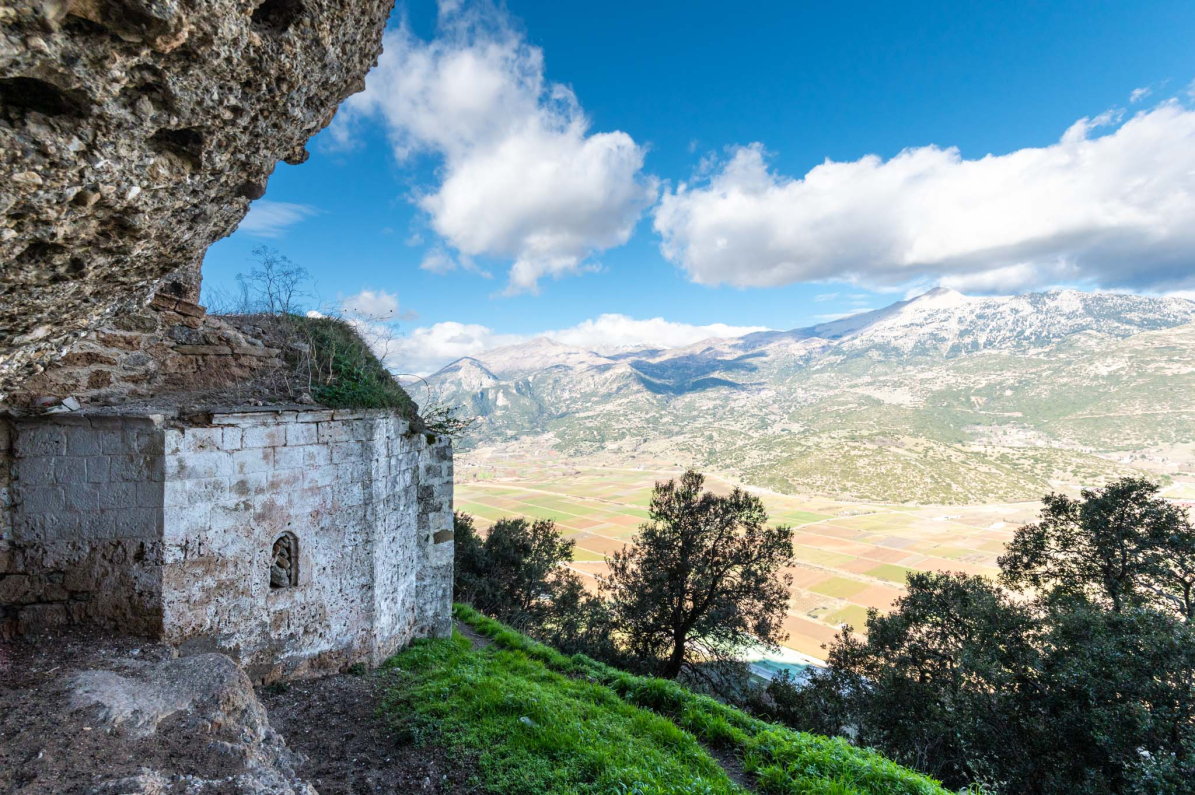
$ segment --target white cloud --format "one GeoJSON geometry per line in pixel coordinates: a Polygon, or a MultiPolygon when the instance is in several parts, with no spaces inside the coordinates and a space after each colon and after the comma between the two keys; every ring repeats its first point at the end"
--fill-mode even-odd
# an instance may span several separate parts
{"type": "Polygon", "coordinates": [[[424,270],[441,275],[455,270],[459,268],[479,275],[487,279],[492,278],[492,274],[478,266],[472,257],[462,254],[455,257],[442,247],[437,247],[428,251],[420,263],[419,267],[424,270]]]}
{"type": "Polygon", "coordinates": [[[840,295],[836,291],[831,293],[823,293],[816,296],[814,300],[817,302],[823,302],[832,300],[836,299],[840,295]]]}
{"type": "Polygon", "coordinates": [[[704,325],[695,325],[668,321],[660,317],[648,319],[637,319],[621,314],[603,314],[595,319],[588,319],[570,328],[546,332],[542,335],[566,344],[599,351],[604,351],[624,347],[642,345],[665,348],[681,347],[711,338],[735,337],[754,332],[768,330],[762,326],[735,326],[719,323],[704,325]]]}
{"type": "Polygon", "coordinates": [[[1152,88],[1148,87],[1140,87],[1132,90],[1129,97],[1130,104],[1134,104],[1148,97],[1152,92],[1152,88]]]}
{"type": "Polygon", "coordinates": [[[815,318],[824,322],[831,322],[867,312],[874,311],[869,307],[859,307],[846,312],[823,314],[816,315],[815,318]]]}
{"type": "Polygon", "coordinates": [[[384,329],[363,329],[363,335],[371,341],[378,354],[394,372],[427,375],[463,356],[476,356],[492,349],[522,343],[538,337],[546,337],[565,344],[599,352],[609,352],[620,348],[643,345],[661,348],[680,347],[711,338],[735,337],[767,328],[760,326],[733,326],[721,323],[697,325],[667,321],[662,318],[638,319],[618,314],[604,314],[567,328],[526,335],[496,333],[487,326],[448,321],[414,329],[408,335],[395,335],[384,329]]]}
{"type": "Polygon", "coordinates": [[[657,181],[641,172],[646,150],[622,131],[594,133],[570,88],[546,80],[543,51],[527,43],[501,10],[487,4],[462,8],[460,3],[441,3],[437,37],[426,42],[404,25],[386,34],[380,62],[367,78],[365,91],[346,100],[333,125],[333,138],[346,143],[363,119],[381,119],[399,161],[423,154],[440,156],[439,183],[413,198],[428,215],[429,227],[465,257],[492,257],[511,261],[508,292],[535,292],[540,277],[577,272],[592,254],[627,242],[642,212],[653,203],[658,192],[657,181]]]}
{"type": "Polygon", "coordinates": [[[262,199],[254,202],[238,227],[238,231],[244,232],[257,237],[274,238],[280,237],[290,227],[319,212],[317,208],[302,204],[273,201],[262,199]]]}
{"type": "Polygon", "coordinates": [[[1060,261],[1038,264],[1023,262],[994,268],[978,272],[945,275],[937,281],[940,286],[966,293],[1020,293],[1047,286],[1059,286],[1082,279],[1082,274],[1073,263],[1060,261]]]}
{"type": "Polygon", "coordinates": [[[445,321],[425,327],[416,328],[405,335],[375,335],[374,350],[386,365],[396,373],[426,375],[434,372],[450,362],[465,356],[474,356],[490,349],[523,342],[526,338],[520,335],[498,334],[489,328],[478,324],[464,324],[453,321],[445,321]]]}
{"type": "Polygon", "coordinates": [[[419,266],[422,269],[434,273],[441,274],[449,272],[457,268],[457,263],[450,254],[442,249],[432,249],[426,253],[419,266]]]}
{"type": "Polygon", "coordinates": [[[1092,136],[1097,125],[1119,123],[1117,113],[1077,122],[1055,144],[967,161],[958,150],[931,146],[909,149],[886,161],[872,154],[853,162],[824,162],[798,180],[770,171],[760,144],[736,148],[708,180],[667,191],[655,211],[654,226],[663,237],[662,252],[699,283],[765,287],[801,281],[845,280],[880,290],[926,280],[984,290],[1004,291],[1054,283],[1061,277],[1090,286],[1175,290],[1195,283],[1195,113],[1174,101],[1137,114],[1104,135],[1092,136]]]}
{"type": "Polygon", "coordinates": [[[396,319],[398,315],[399,305],[397,296],[385,291],[364,290],[346,299],[342,303],[343,311],[360,318],[375,321],[384,321],[396,319]]]}

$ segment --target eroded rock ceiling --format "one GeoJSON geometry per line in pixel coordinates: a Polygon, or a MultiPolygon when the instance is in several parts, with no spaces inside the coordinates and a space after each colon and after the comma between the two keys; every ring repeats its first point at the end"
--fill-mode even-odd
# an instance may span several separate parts
{"type": "Polygon", "coordinates": [[[382,31],[393,0],[9,0],[0,10],[0,400],[22,380],[41,369],[75,339],[123,307],[145,301],[157,289],[193,292],[203,253],[212,242],[234,231],[252,200],[263,195],[276,162],[302,163],[308,138],[328,124],[340,100],[363,86],[364,75],[380,52],[382,31]]]}

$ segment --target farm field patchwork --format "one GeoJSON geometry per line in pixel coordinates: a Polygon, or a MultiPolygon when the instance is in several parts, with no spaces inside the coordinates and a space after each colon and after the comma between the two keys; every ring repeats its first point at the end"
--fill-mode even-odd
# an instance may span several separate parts
{"type": "MultiPolygon", "coordinates": [[[[990,576],[997,573],[996,560],[1017,527],[1036,518],[1038,502],[963,506],[914,506],[848,502],[759,492],[773,523],[790,525],[796,530],[793,596],[784,626],[789,635],[785,646],[816,659],[825,659],[824,646],[845,623],[862,630],[868,607],[886,611],[902,592],[906,574],[911,571],[959,571],[990,576]]],[[[646,515],[653,483],[678,477],[682,470],[663,465],[646,468],[620,468],[540,455],[491,461],[483,456],[459,455],[456,462],[455,509],[473,515],[482,530],[503,516],[552,519],[576,545],[572,568],[590,583],[606,571],[605,557],[629,543],[646,515]]],[[[708,474],[706,487],[721,494],[730,491],[732,483],[708,474]]]]}

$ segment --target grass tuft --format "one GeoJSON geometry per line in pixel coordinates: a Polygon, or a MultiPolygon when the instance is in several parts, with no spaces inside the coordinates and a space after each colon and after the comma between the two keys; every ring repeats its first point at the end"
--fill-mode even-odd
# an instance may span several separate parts
{"type": "Polygon", "coordinates": [[[293,327],[292,334],[310,347],[303,356],[311,381],[311,397],[320,404],[333,408],[357,409],[378,408],[399,409],[408,420],[416,415],[416,406],[404,389],[373,353],[355,329],[347,322],[339,318],[286,315],[285,322],[293,327]]]}

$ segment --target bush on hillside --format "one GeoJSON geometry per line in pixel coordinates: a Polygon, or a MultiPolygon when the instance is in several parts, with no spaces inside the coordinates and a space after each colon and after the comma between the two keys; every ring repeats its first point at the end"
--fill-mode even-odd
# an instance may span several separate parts
{"type": "Polygon", "coordinates": [[[1166,795],[1190,792],[1190,774],[1195,768],[1195,631],[1174,570],[1188,566],[1195,533],[1185,512],[1157,497],[1153,485],[1128,478],[1098,491],[1085,491],[1081,502],[1055,495],[1046,498],[1041,522],[1020,529],[1001,563],[1008,590],[985,579],[959,574],[910,574],[907,593],[888,616],[870,611],[865,641],[844,630],[830,649],[827,670],[813,673],[809,685],[778,698],[785,721],[832,735],[849,726],[859,742],[956,786],[981,780],[994,792],[1022,795],[1075,792],[1103,795],[1144,792],[1166,795]]]}
{"type": "Polygon", "coordinates": [[[608,612],[602,600],[586,591],[578,575],[564,567],[571,560],[575,543],[564,538],[551,520],[502,519],[490,527],[483,540],[477,532],[472,517],[458,512],[454,515],[455,599],[470,603],[483,612],[570,652],[583,651],[608,660],[618,655],[613,645],[608,612]]]}
{"type": "Polygon", "coordinates": [[[284,332],[301,344],[291,346],[288,355],[300,376],[306,376],[308,394],[320,404],[334,408],[378,408],[395,409],[408,418],[416,416],[416,406],[392,374],[387,370],[355,328],[341,318],[286,315],[278,318],[284,332]]]}

